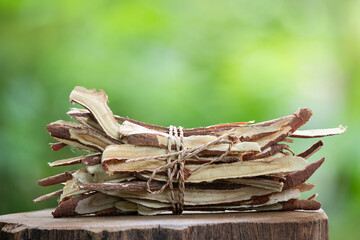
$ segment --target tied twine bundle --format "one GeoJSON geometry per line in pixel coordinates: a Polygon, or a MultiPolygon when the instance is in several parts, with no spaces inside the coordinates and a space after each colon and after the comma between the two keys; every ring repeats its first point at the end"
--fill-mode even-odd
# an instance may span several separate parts
{"type": "Polygon", "coordinates": [[[212,163],[222,161],[230,152],[234,141],[226,140],[233,132],[234,128],[213,140],[207,143],[194,148],[184,149],[184,140],[183,127],[176,127],[171,125],[169,128],[169,136],[167,144],[168,152],[170,153],[156,156],[136,158],[127,160],[126,162],[132,162],[159,159],[166,159],[168,163],[154,170],[148,180],[146,185],[146,189],[149,194],[160,194],[168,187],[170,187],[172,208],[173,214],[182,214],[184,207],[185,177],[184,173],[185,165],[185,161],[193,156],[199,160],[210,160],[207,158],[202,158],[196,155],[212,146],[218,144],[228,144],[228,149],[223,154],[216,158],[213,158],[212,160],[201,165],[192,171],[193,173],[199,170],[203,167],[212,164],[212,163]],[[168,181],[157,191],[152,191],[150,186],[153,179],[157,173],[162,171],[167,170],[168,181]],[[175,201],[175,197],[173,185],[173,176],[178,183],[178,197],[175,201]],[[176,152],[172,152],[172,143],[174,140],[176,152]]]}

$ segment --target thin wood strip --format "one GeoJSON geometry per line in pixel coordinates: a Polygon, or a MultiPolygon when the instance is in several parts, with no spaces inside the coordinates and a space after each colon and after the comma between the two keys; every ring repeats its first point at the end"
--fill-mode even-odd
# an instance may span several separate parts
{"type": "Polygon", "coordinates": [[[38,184],[41,186],[50,186],[66,182],[66,181],[71,179],[73,178],[72,173],[76,172],[75,171],[69,172],[65,171],[67,172],[62,173],[52,176],[42,179],[38,180],[38,184]]]}
{"type": "Polygon", "coordinates": [[[291,135],[291,137],[298,138],[314,138],[330,136],[343,134],[346,130],[346,127],[344,127],[340,125],[338,128],[321,129],[303,130],[298,130],[291,135]]]}
{"type": "Polygon", "coordinates": [[[49,143],[49,144],[53,151],[57,151],[65,147],[66,146],[68,145],[62,142],[57,142],[55,143],[49,143]]]}
{"type": "Polygon", "coordinates": [[[59,196],[63,193],[63,189],[61,189],[56,191],[40,196],[32,201],[37,202],[49,199],[50,198],[57,196],[59,196]]]}
{"type": "Polygon", "coordinates": [[[297,155],[298,156],[302,157],[306,159],[308,159],[308,158],[319,150],[320,150],[323,145],[323,141],[321,140],[320,140],[317,142],[308,149],[305,151],[297,155]]]}
{"type": "MultiPolygon", "coordinates": [[[[148,182],[138,181],[133,181],[129,182],[123,182],[119,183],[115,182],[97,183],[85,184],[81,184],[77,185],[78,189],[82,190],[101,191],[109,191],[124,192],[145,191],[146,189],[146,183],[148,182]]],[[[153,190],[158,190],[164,185],[161,183],[153,182],[149,187],[153,190]]]]}

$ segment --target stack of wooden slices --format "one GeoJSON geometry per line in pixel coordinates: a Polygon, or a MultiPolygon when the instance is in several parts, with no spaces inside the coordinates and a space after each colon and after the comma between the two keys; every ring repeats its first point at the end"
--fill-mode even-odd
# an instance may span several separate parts
{"type": "Polygon", "coordinates": [[[301,109],[291,115],[265,122],[253,124],[249,122],[220,124],[207,127],[184,129],[180,127],[161,127],[114,115],[108,106],[108,98],[104,91],[89,90],[82,87],[75,87],[70,96],[70,102],[82,105],[85,109],[72,108],[68,113],[77,123],[60,120],[49,124],[46,129],[57,142],[50,145],[55,152],[68,145],[88,152],[87,155],[56,161],[48,164],[52,167],[72,165],[78,169],[71,172],[66,172],[39,180],[39,185],[44,186],[63,184],[63,188],[55,192],[39,197],[33,201],[40,201],[59,195],[59,205],[53,213],[54,217],[63,217],[92,214],[99,215],[112,215],[131,214],[152,215],[165,212],[179,214],[185,211],[265,211],[302,209],[307,210],[315,210],[320,208],[321,204],[315,201],[316,193],[308,199],[299,200],[301,192],[313,190],[314,185],[305,181],[320,167],[325,158],[309,163],[308,158],[322,147],[323,141],[318,141],[307,150],[297,155],[288,147],[297,138],[314,138],[342,134],[346,129],[342,127],[316,130],[296,130],[308,121],[312,114],[311,110],[307,108],[301,109]]]}

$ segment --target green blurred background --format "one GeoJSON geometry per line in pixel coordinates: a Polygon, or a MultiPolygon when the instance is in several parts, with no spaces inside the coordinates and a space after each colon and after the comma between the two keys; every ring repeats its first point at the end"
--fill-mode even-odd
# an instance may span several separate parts
{"type": "MultiPolygon", "coordinates": [[[[53,141],[45,130],[46,123],[61,119],[69,120],[65,113],[71,106],[67,98],[74,86],[81,85],[90,88],[104,89],[109,96],[110,106],[116,114],[159,125],[181,125],[185,127],[194,127],[220,123],[252,120],[263,121],[290,114],[300,107],[310,107],[315,115],[303,129],[336,127],[339,123],[349,127],[346,135],[324,138],[325,147],[309,161],[314,161],[325,155],[325,163],[310,180],[317,185],[313,192],[320,193],[318,198],[329,217],[331,239],[359,239],[360,195],[360,149],[359,145],[360,127],[356,123],[360,113],[360,1],[210,1],[39,1],[0,0],[0,97],[1,101],[0,130],[0,214],[56,207],[56,199],[34,204],[32,198],[59,188],[55,187],[44,188],[37,185],[37,179],[62,172],[65,168],[49,169],[47,162],[82,154],[76,150],[67,148],[53,153],[47,144],[53,141]]],[[[298,140],[291,147],[298,153],[314,143],[317,139],[298,140]]]]}

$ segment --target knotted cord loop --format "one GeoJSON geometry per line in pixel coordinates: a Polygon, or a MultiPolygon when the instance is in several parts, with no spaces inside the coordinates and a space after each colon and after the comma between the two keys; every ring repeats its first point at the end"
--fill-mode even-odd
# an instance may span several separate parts
{"type": "Polygon", "coordinates": [[[170,188],[170,192],[173,214],[181,214],[184,208],[185,182],[185,177],[184,172],[186,160],[192,157],[198,157],[197,154],[205,150],[209,147],[218,144],[228,144],[228,148],[221,156],[201,165],[192,171],[192,174],[205,166],[212,164],[212,163],[222,161],[231,151],[231,147],[233,146],[233,142],[225,139],[233,133],[234,129],[232,129],[214,140],[194,148],[186,149],[184,147],[184,135],[182,127],[177,128],[171,125],[169,128],[169,135],[167,144],[168,154],[165,154],[156,156],[136,158],[127,160],[126,162],[132,162],[156,159],[166,159],[167,160],[166,164],[154,170],[148,180],[146,185],[146,189],[149,194],[158,194],[163,192],[168,187],[170,188]],[[167,169],[167,174],[168,180],[158,191],[152,191],[150,185],[157,173],[167,169]],[[173,179],[176,173],[176,180],[178,183],[178,189],[177,200],[175,200],[175,196],[173,184],[173,179]],[[174,141],[176,151],[172,153],[172,147],[174,141]]]}

